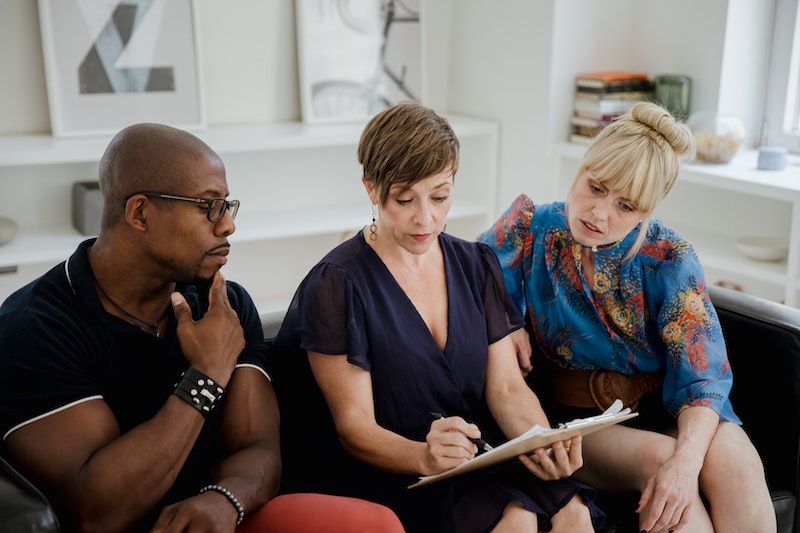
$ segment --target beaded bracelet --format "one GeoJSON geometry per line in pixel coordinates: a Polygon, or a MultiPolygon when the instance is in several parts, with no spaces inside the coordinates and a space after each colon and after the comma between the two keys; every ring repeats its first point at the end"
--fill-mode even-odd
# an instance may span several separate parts
{"type": "Polygon", "coordinates": [[[181,378],[172,393],[182,399],[194,407],[205,416],[214,408],[217,402],[221,399],[224,392],[224,388],[216,383],[213,379],[194,368],[190,366],[182,373],[181,378]]]}
{"type": "Polygon", "coordinates": [[[210,490],[217,491],[225,496],[235,508],[238,514],[236,525],[237,527],[242,522],[245,516],[244,508],[235,496],[226,488],[215,484],[204,486],[200,491],[201,494],[210,490]]]}

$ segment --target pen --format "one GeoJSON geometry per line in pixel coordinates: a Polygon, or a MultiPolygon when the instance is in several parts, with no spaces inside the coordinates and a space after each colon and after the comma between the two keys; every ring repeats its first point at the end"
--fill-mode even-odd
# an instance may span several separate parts
{"type": "MultiPolygon", "coordinates": [[[[487,452],[492,450],[494,448],[481,438],[475,438],[467,437],[469,440],[478,446],[480,450],[487,452]]],[[[446,417],[440,413],[434,412],[429,413],[436,419],[442,419],[446,417]]]]}

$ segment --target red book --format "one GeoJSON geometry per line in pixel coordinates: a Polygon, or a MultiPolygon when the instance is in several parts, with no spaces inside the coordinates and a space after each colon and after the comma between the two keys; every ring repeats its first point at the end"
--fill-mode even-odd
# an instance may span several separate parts
{"type": "Polygon", "coordinates": [[[650,84],[649,76],[646,73],[625,71],[598,71],[596,72],[579,73],[576,77],[575,83],[577,88],[582,88],[606,90],[617,90],[626,89],[634,87],[640,90],[650,84]]]}

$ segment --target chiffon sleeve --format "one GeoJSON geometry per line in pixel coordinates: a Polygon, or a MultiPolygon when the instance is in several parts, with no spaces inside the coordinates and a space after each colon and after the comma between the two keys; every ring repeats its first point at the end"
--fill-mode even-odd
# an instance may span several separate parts
{"type": "Polygon", "coordinates": [[[496,342],[515,330],[520,328],[524,325],[523,317],[512,299],[504,283],[502,270],[499,261],[492,248],[482,243],[478,243],[481,259],[486,268],[486,276],[483,289],[483,299],[487,325],[487,333],[489,344],[496,342]]]}
{"type": "Polygon", "coordinates": [[[346,272],[339,266],[329,263],[320,263],[314,267],[300,285],[293,298],[276,341],[279,345],[298,347],[305,350],[332,355],[348,354],[348,361],[370,371],[370,366],[367,355],[368,344],[364,324],[364,308],[346,272]]]}

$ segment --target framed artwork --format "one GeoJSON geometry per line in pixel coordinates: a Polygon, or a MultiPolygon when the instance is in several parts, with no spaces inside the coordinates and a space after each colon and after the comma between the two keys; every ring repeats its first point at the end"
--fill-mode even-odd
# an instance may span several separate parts
{"type": "Polygon", "coordinates": [[[296,0],[296,11],[302,117],[304,122],[322,122],[363,120],[394,103],[407,99],[422,101],[422,50],[420,20],[420,0],[296,0]]]}
{"type": "Polygon", "coordinates": [[[205,118],[201,88],[194,4],[192,0],[39,0],[38,3],[52,132],[54,136],[69,136],[114,133],[128,125],[139,122],[158,122],[189,129],[205,127],[205,118]]]}

